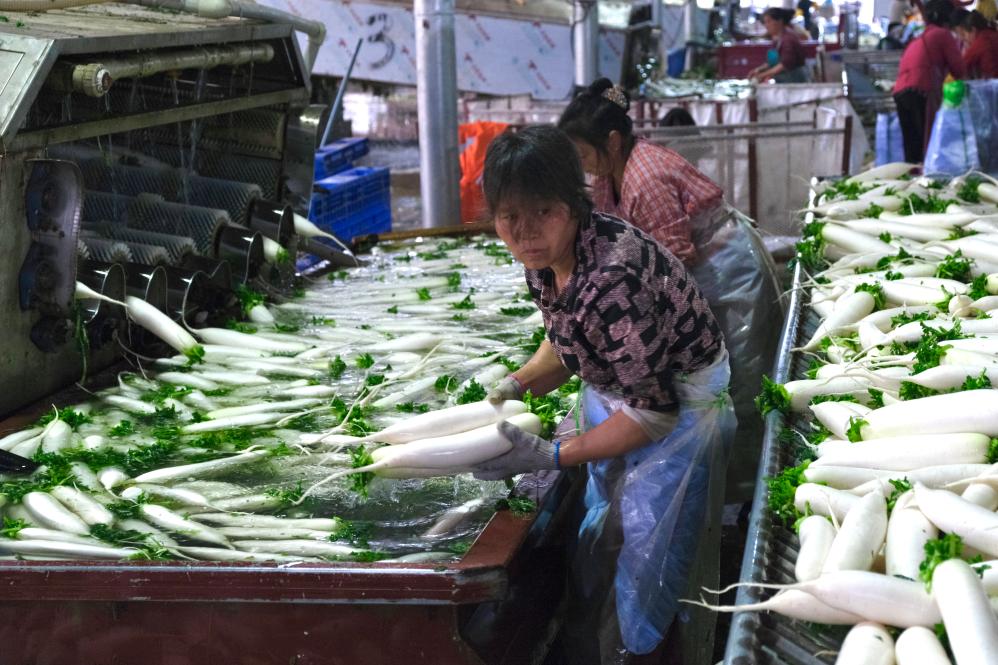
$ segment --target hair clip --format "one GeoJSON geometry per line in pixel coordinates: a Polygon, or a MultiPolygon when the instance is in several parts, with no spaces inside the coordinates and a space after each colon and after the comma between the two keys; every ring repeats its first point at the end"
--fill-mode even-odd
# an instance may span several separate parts
{"type": "Polygon", "coordinates": [[[604,90],[601,95],[602,97],[615,104],[627,112],[629,106],[629,102],[623,89],[620,85],[615,85],[604,90]]]}

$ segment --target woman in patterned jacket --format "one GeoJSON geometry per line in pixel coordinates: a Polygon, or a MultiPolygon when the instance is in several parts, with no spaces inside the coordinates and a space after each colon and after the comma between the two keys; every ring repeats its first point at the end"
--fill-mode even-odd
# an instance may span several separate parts
{"type": "Polygon", "coordinates": [[[712,481],[722,481],[726,452],[733,429],[733,412],[727,395],[728,361],[721,331],[704,297],[681,261],[639,229],[617,218],[594,211],[576,151],[568,136],[553,127],[536,126],[499,136],[488,149],[483,180],[486,201],[498,234],[525,268],[528,289],[543,315],[547,338],[528,362],[492,390],[489,400],[517,399],[526,391],[544,395],[577,374],[584,382],[581,401],[585,425],[582,432],[550,442],[505,423],[500,430],[514,445],[510,452],[477,467],[476,476],[495,479],[522,472],[588,465],[589,477],[578,547],[571,573],[574,616],[565,623],[578,634],[563,642],[571,648],[569,663],[635,662],[638,655],[656,652],[675,618],[704,521],[712,481]]]}

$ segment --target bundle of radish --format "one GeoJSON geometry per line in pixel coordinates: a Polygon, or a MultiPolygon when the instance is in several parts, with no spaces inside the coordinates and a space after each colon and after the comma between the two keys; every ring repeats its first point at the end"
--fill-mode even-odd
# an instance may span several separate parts
{"type": "MultiPolygon", "coordinates": [[[[879,172],[828,184],[811,209],[797,253],[797,300],[803,309],[796,330],[789,331],[799,343],[777,382],[766,379],[756,405],[765,416],[771,442],[767,499],[772,529],[796,529],[798,538],[757,544],[756,561],[796,560],[792,577],[774,580],[757,568],[744,578],[745,585],[783,589],[765,602],[740,592],[738,605],[717,607],[724,611],[771,611],[792,619],[854,626],[839,649],[839,663],[992,663],[998,650],[998,626],[992,609],[998,586],[980,577],[990,564],[977,562],[998,557],[998,405],[998,323],[991,317],[998,304],[998,226],[990,223],[998,208],[986,195],[994,187],[985,176],[972,175],[947,182],[903,178],[911,165],[890,165],[884,171],[894,182],[879,183],[879,172]],[[906,629],[895,641],[885,628],[906,629]]],[[[816,656],[831,663],[834,653],[816,656]]]]}
{"type": "MultiPolygon", "coordinates": [[[[156,361],[143,375],[121,374],[117,386],[93,394],[93,401],[49,413],[33,426],[0,438],[1,449],[34,458],[40,467],[32,476],[0,483],[0,558],[179,558],[211,561],[370,560],[452,552],[458,557],[509,491],[501,483],[476,481],[466,470],[475,462],[503,453],[510,444],[496,434],[496,422],[505,419],[548,435],[579,386],[571,385],[549,397],[510,401],[498,408],[482,400],[495,378],[516,369],[543,339],[533,302],[523,288],[522,271],[502,244],[486,239],[408,243],[374,256],[368,266],[334,273],[291,302],[276,306],[246,287],[238,293],[247,322],[232,322],[227,328],[183,328],[146,302],[124,301],[134,323],[147,326],[179,353],[156,361]],[[366,501],[349,489],[371,473],[408,480],[382,482],[366,501]],[[332,474],[348,476],[318,492],[310,489],[332,474]],[[344,282],[365,298],[343,298],[344,282]],[[458,506],[476,506],[457,519],[449,516],[458,506]],[[371,469],[352,469],[362,457],[372,464],[371,469]],[[367,542],[377,543],[378,552],[367,551],[367,542]]],[[[81,286],[77,298],[102,297],[81,286]]]]}

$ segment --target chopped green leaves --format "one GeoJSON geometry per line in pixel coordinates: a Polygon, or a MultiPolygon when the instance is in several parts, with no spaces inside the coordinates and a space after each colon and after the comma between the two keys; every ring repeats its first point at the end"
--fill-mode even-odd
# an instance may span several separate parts
{"type": "Polygon", "coordinates": [[[369,353],[363,353],[357,357],[356,362],[357,367],[363,369],[367,369],[373,366],[375,362],[373,356],[369,353]]]}
{"type": "Polygon", "coordinates": [[[790,408],[790,396],[785,387],[781,384],[776,383],[767,376],[763,375],[762,380],[762,392],[755,400],[755,405],[762,416],[766,416],[770,412],[775,410],[785,412],[790,408]]]}
{"type": "Polygon", "coordinates": [[[857,442],[863,440],[861,430],[864,425],[868,425],[868,422],[864,419],[852,416],[849,421],[849,426],[846,432],[847,438],[850,442],[857,442]]]}
{"type": "Polygon", "coordinates": [[[468,385],[456,399],[456,404],[465,404],[484,400],[487,394],[485,388],[476,381],[472,379],[468,385]]]}
{"type": "Polygon", "coordinates": [[[795,505],[795,495],[797,487],[801,484],[807,482],[803,474],[811,462],[805,462],[797,466],[786,468],[774,477],[766,480],[769,489],[768,504],[775,517],[782,520],[788,525],[793,524],[801,515],[795,505]]]}

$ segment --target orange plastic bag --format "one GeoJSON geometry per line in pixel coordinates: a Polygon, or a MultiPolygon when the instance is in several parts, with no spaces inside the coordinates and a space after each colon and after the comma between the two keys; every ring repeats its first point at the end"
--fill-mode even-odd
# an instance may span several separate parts
{"type": "Polygon", "coordinates": [[[504,132],[508,125],[504,123],[490,122],[475,122],[459,125],[459,141],[462,147],[459,161],[462,175],[460,183],[461,215],[462,224],[482,221],[486,213],[486,209],[482,187],[482,179],[486,152],[492,140],[504,132]]]}

